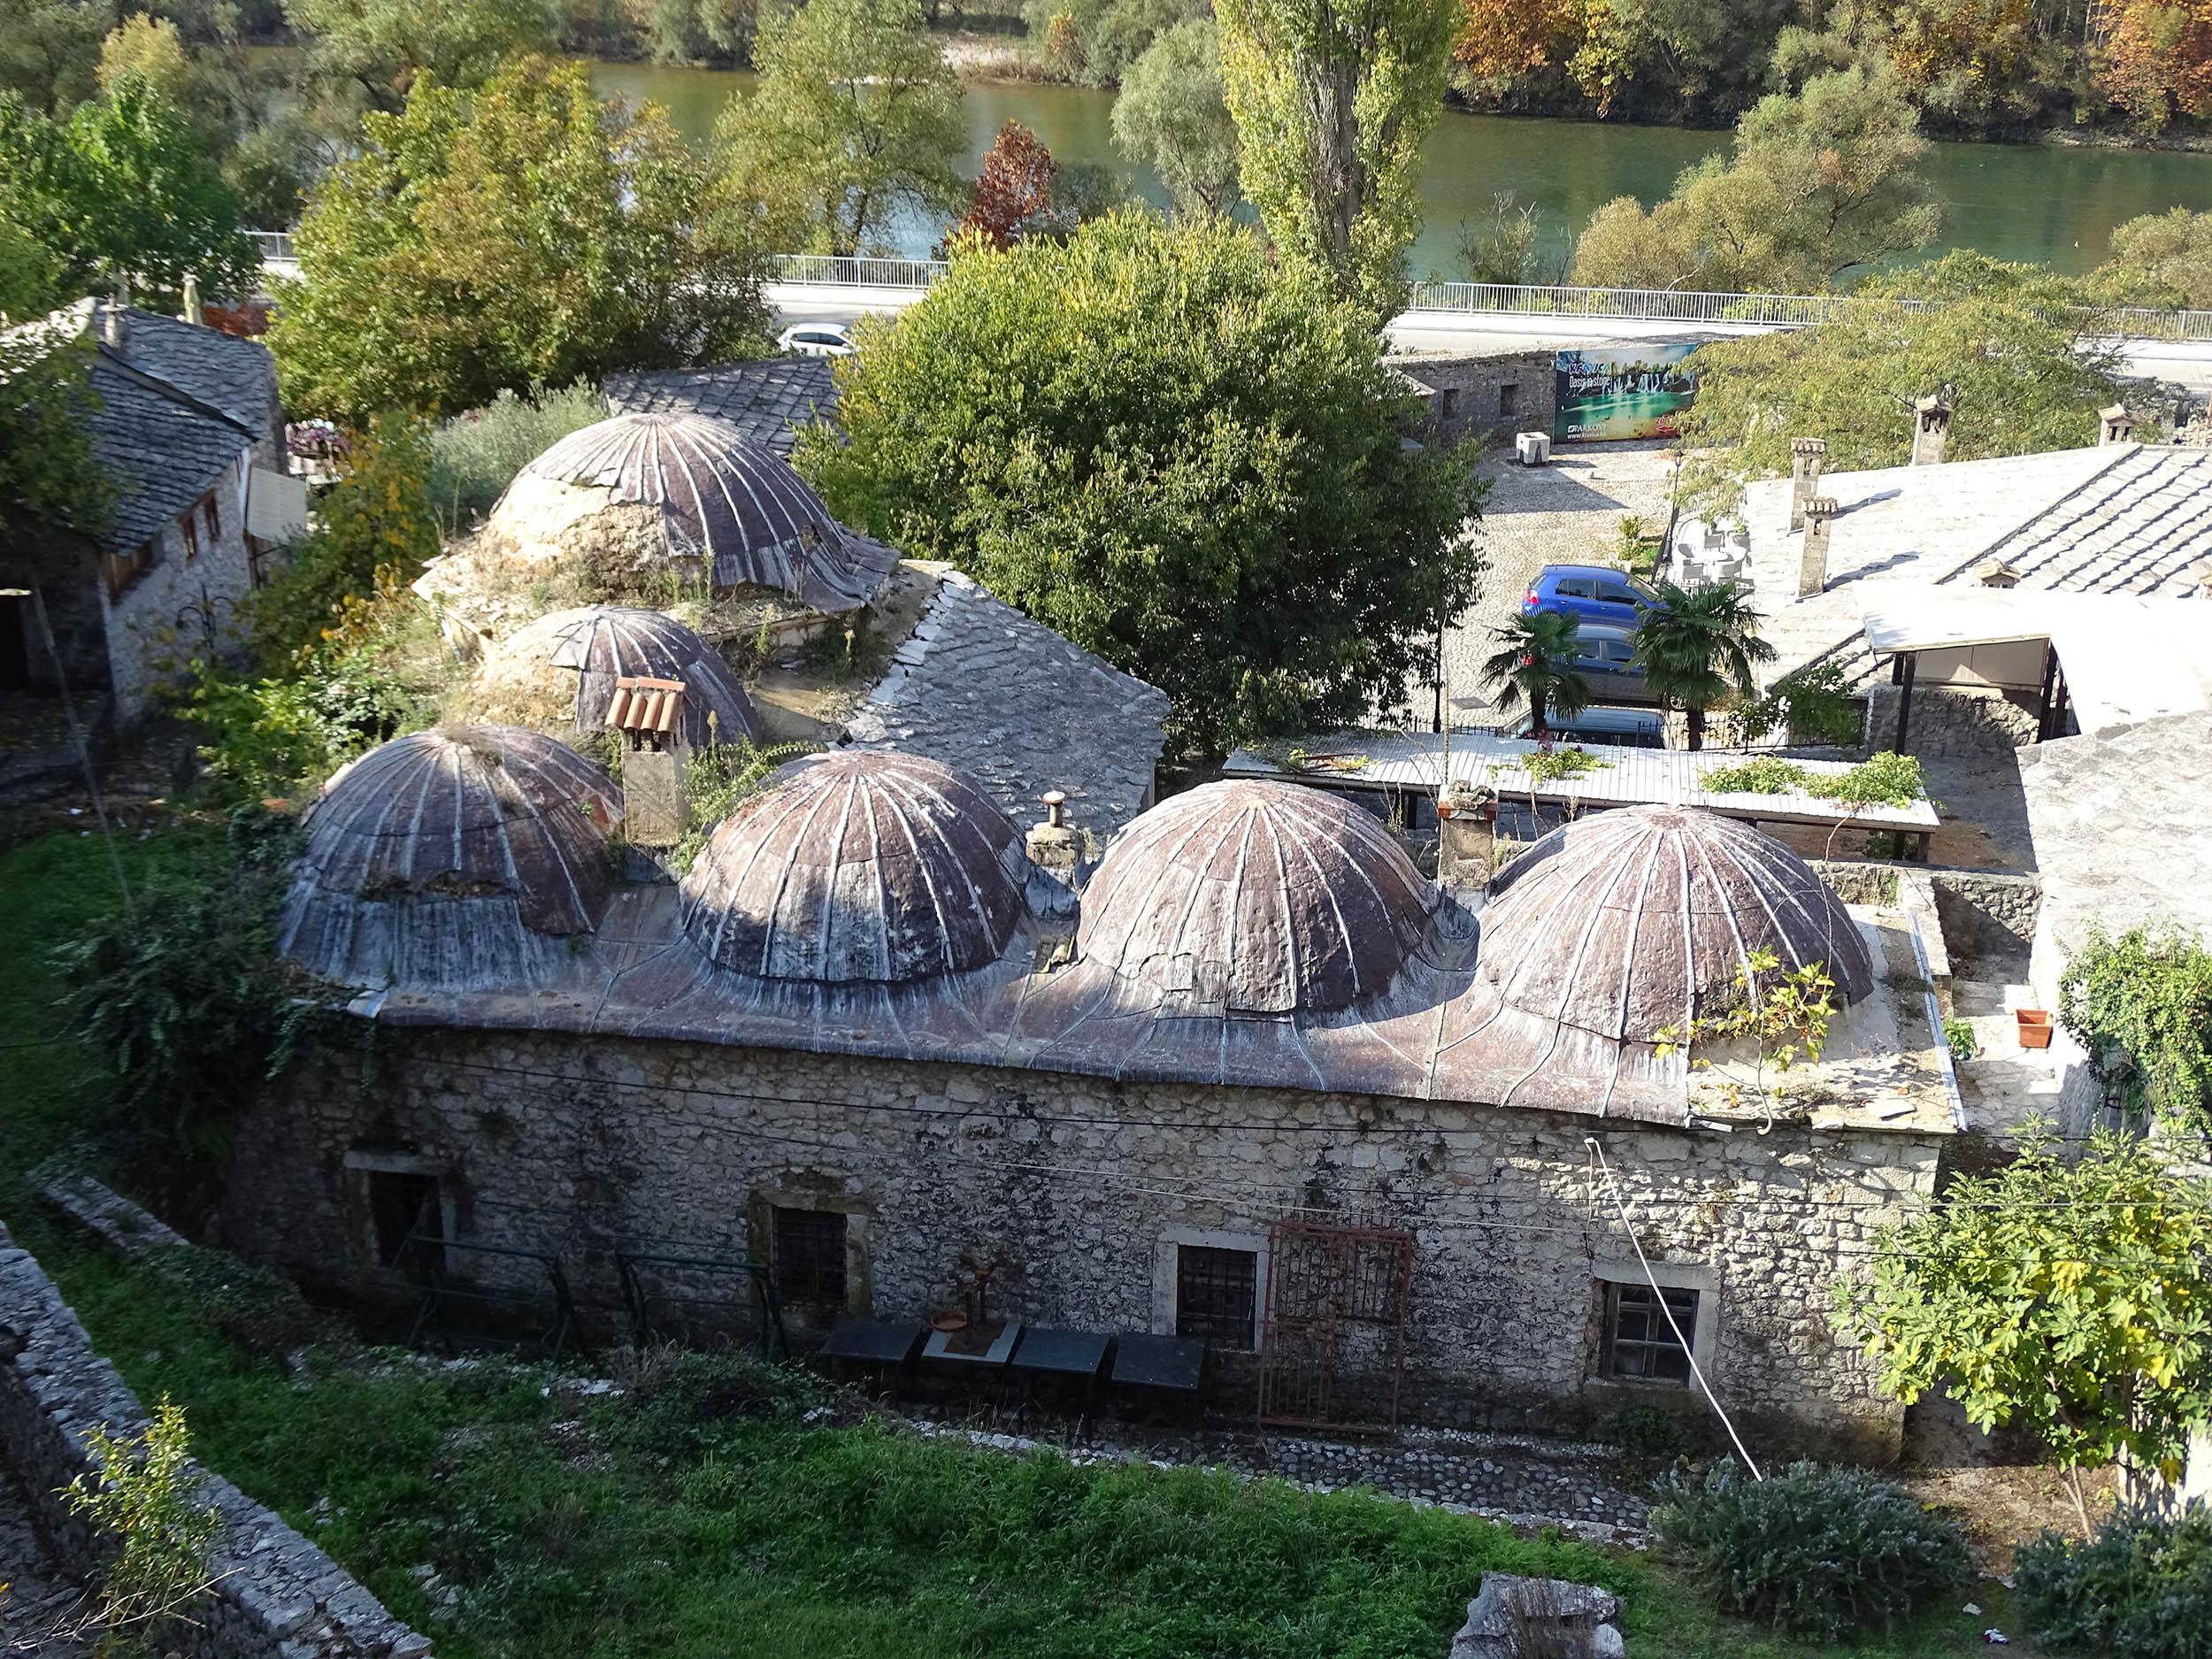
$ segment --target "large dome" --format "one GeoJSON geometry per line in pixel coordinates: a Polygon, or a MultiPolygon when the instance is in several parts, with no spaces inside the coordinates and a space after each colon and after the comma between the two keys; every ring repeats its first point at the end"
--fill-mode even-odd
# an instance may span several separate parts
{"type": "Polygon", "coordinates": [[[467,691],[470,712],[478,718],[509,719],[535,725],[571,724],[580,732],[607,730],[607,715],[618,676],[679,680],[685,684],[686,737],[694,749],[760,736],[759,718],[741,681],[717,651],[694,631],[660,612],[644,609],[601,605],[556,611],[522,627],[488,653],[467,691]]]}
{"type": "Polygon", "coordinates": [[[1266,1014],[1344,1008],[1386,987],[1425,933],[1438,895],[1379,821],[1336,795],[1289,784],[1239,780],[1214,783],[1171,798],[1137,818],[1111,847],[1085,890],[1078,940],[1079,955],[1156,995],[1233,1012],[1266,1014]]]}
{"type": "Polygon", "coordinates": [[[999,958],[1021,918],[1029,867],[1016,828],[982,790],[941,764],[903,754],[847,750],[795,761],[718,826],[683,882],[683,926],[690,940],[724,967],[764,978],[827,982],[901,982],[975,969],[999,958]]]}
{"type": "Polygon", "coordinates": [[[707,573],[717,591],[749,587],[775,589],[820,612],[843,611],[862,605],[879,589],[896,555],[846,531],[788,464],[722,420],[693,414],[626,414],[568,434],[522,469],[494,510],[484,534],[490,543],[524,559],[568,557],[607,573],[618,569],[636,579],[664,565],[707,573]]]}
{"type": "Polygon", "coordinates": [[[1506,1004],[1603,1038],[1640,1043],[1725,1006],[1739,995],[1734,977],[1757,950],[1771,951],[1784,972],[1824,963],[1841,1002],[1857,1001],[1871,989],[1872,971],[1865,941],[1840,902],[1802,858],[1775,840],[1742,823],[1686,807],[1650,805],[1596,812],[1546,835],[1513,861],[1483,913],[1479,971],[1506,1004]]]}
{"type": "Polygon", "coordinates": [[[306,848],[298,864],[280,947],[317,972],[356,983],[377,976],[446,980],[495,972],[522,943],[508,936],[522,929],[545,935],[572,935],[595,928],[612,895],[613,872],[609,833],[623,818],[619,793],[603,771],[553,738],[518,726],[450,726],[396,739],[370,752],[334,777],[305,817],[306,848]]]}

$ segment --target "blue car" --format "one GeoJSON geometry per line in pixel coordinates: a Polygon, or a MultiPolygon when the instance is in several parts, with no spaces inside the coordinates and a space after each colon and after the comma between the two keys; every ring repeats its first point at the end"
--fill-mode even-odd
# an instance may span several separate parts
{"type": "Polygon", "coordinates": [[[1571,616],[1584,625],[1601,624],[1633,632],[1640,626],[1642,610],[1655,605],[1657,598],[1649,588],[1616,569],[1597,565],[1553,565],[1544,566],[1525,593],[1522,611],[1532,616],[1544,611],[1571,616]]]}

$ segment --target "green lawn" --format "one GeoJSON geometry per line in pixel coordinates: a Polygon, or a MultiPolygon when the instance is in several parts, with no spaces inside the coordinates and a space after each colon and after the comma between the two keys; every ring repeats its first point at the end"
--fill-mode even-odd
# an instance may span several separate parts
{"type": "MultiPolygon", "coordinates": [[[[96,841],[56,834],[0,857],[10,949],[0,968],[21,1037],[0,1054],[0,1215],[47,1261],[100,1347],[148,1400],[166,1393],[186,1407],[198,1455],[314,1537],[449,1657],[780,1659],[988,1655],[993,1659],[1440,1659],[1486,1569],[1600,1581],[1624,1595],[1631,1651],[1642,1659],[1901,1659],[1979,1651],[1984,1624],[2008,1624],[2002,1590],[1979,1586],[1980,1619],[1947,1608],[1922,1628],[1865,1647],[1807,1647],[1717,1617],[1649,1559],[1566,1541],[1525,1540],[1502,1527],[1361,1494],[1325,1496],[1222,1475],[1009,1456],[918,1438],[836,1404],[835,1420],[808,1425],[806,1411],[832,1398],[810,1379],[732,1361],[657,1357],[619,1397],[580,1397],[541,1371],[503,1366],[431,1369],[334,1344],[305,1376],[290,1376],[274,1356],[297,1339],[260,1317],[269,1300],[204,1253],[173,1265],[117,1263],[42,1217],[20,1178],[106,1100],[102,1066],[58,1032],[47,949],[116,902],[96,841]],[[427,1566],[442,1583],[427,1594],[416,1571],[427,1566]]],[[[124,844],[134,879],[211,855],[212,831],[124,844]]]]}

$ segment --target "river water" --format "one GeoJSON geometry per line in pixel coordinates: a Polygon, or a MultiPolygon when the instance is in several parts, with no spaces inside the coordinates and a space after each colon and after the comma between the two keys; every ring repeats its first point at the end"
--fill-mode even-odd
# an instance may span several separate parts
{"type": "MultiPolygon", "coordinates": [[[[1446,111],[1425,148],[1424,224],[1410,261],[1414,275],[1457,276],[1456,229],[1462,221],[1487,211],[1495,193],[1509,190],[1540,206],[1547,242],[1562,250],[1599,204],[1625,193],[1648,203],[1665,195],[1679,170],[1727,143],[1727,134],[1565,120],[1490,117],[1446,111]]],[[[2090,148],[1939,143],[1927,170],[1950,210],[1941,247],[1968,246],[2005,259],[2042,261],[2070,273],[2101,262],[2113,226],[2134,216],[2180,206],[2212,209],[2212,155],[2090,148]]],[[[1165,202],[1156,178],[1128,165],[1111,144],[1109,91],[1028,82],[988,82],[966,88],[971,167],[1004,120],[1022,120],[1062,159],[1101,163],[1127,173],[1147,198],[1165,202]]],[[[594,66],[594,82],[602,93],[659,102],[687,136],[703,139],[726,100],[751,83],[748,73],[603,62],[594,66]]],[[[901,226],[897,238],[908,254],[925,254],[942,227],[916,223],[901,226]]]]}

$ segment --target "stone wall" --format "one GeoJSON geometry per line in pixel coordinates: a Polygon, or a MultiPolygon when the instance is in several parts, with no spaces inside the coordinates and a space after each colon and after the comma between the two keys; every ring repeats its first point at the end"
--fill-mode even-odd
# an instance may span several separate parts
{"type": "MultiPolygon", "coordinates": [[[[1867,1361],[1830,1330],[1830,1281],[1863,1259],[1875,1229],[1923,1202],[1932,1185],[1938,1142],[1925,1136],[1778,1127],[1768,1135],[1647,1129],[1563,1116],[1317,1092],[1114,1082],[1043,1073],[567,1034],[386,1029],[378,1081],[340,1069],[300,1071],[273,1088],[235,1136],[225,1237],[244,1253],[357,1294],[405,1289],[378,1261],[380,1202],[388,1220],[394,1182],[433,1177],[446,1237],[556,1255],[586,1309],[587,1334],[616,1335],[613,1254],[619,1244],[764,1259],[772,1205],[846,1214],[849,1310],[918,1320],[949,1303],[961,1256],[999,1261],[995,1302],[1033,1321],[1121,1333],[1174,1330],[1179,1250],[1194,1245],[1255,1250],[1263,1286],[1270,1222],[1294,1205],[1412,1230],[1416,1239],[1405,1388],[1410,1416],[1439,1425],[1571,1432],[1624,1405],[1653,1405],[1709,1429],[1702,1405],[1684,1384],[1597,1379],[1605,1282],[1641,1284],[1633,1249],[1602,1194],[1585,1133],[1601,1136],[1663,1282],[1701,1290],[1696,1346],[1722,1397],[1781,1450],[1882,1458],[1898,1447],[1901,1409],[1878,1395],[1867,1361]]],[[[543,1271],[454,1250],[448,1271],[525,1288],[543,1271]]],[[[1363,1339],[1347,1359],[1347,1398],[1381,1386],[1378,1345],[1363,1339]]],[[[1248,1402],[1252,1361],[1219,1351],[1209,1364],[1227,1399],[1248,1402]]]]}
{"type": "Polygon", "coordinates": [[[1470,436],[1486,436],[1509,447],[1514,434],[1523,431],[1552,432],[1555,410],[1555,352],[1548,349],[1471,355],[1446,353],[1394,354],[1386,360],[1420,387],[1431,429],[1440,438],[1454,442],[1470,436]]]}
{"type": "MultiPolygon", "coordinates": [[[[1924,758],[2008,753],[2034,742],[2036,732],[2036,714],[2001,696],[1978,695],[1920,683],[1912,689],[1904,751],[1924,758]]],[[[1900,687],[1879,683],[1868,688],[1869,741],[1877,750],[1894,748],[1900,687]]]]}
{"type": "MultiPolygon", "coordinates": [[[[99,1562],[101,1544],[55,1494],[91,1467],[83,1436],[101,1425],[119,1435],[137,1434],[148,1420],[138,1401],[111,1366],[95,1353],[82,1327],[36,1262],[0,1227],[0,1463],[30,1497],[37,1524],[58,1564],[81,1577],[99,1562]]],[[[211,1557],[211,1574],[220,1581],[193,1613],[197,1627],[179,1624],[163,1634],[160,1649],[189,1659],[423,1659],[431,1643],[398,1621],[319,1548],[221,1478],[203,1472],[197,1502],[218,1509],[226,1523],[211,1557]]]]}
{"type": "Polygon", "coordinates": [[[1946,868],[1929,871],[1937,910],[1953,955],[1970,966],[1983,961],[2020,959],[2011,971],[2022,972],[2033,942],[2041,904],[2042,883],[2037,876],[1946,868]]]}
{"type": "Polygon", "coordinates": [[[189,655],[204,638],[201,622],[178,619],[188,607],[213,606],[219,638],[236,639],[236,606],[252,589],[251,568],[244,535],[246,488],[254,451],[246,450],[217,480],[211,491],[216,503],[218,533],[209,536],[198,503],[190,510],[199,551],[190,558],[178,521],[168,524],[159,534],[157,562],[119,595],[110,600],[102,576],[92,576],[104,610],[115,718],[125,723],[144,713],[157,689],[171,679],[167,664],[189,655]]]}

